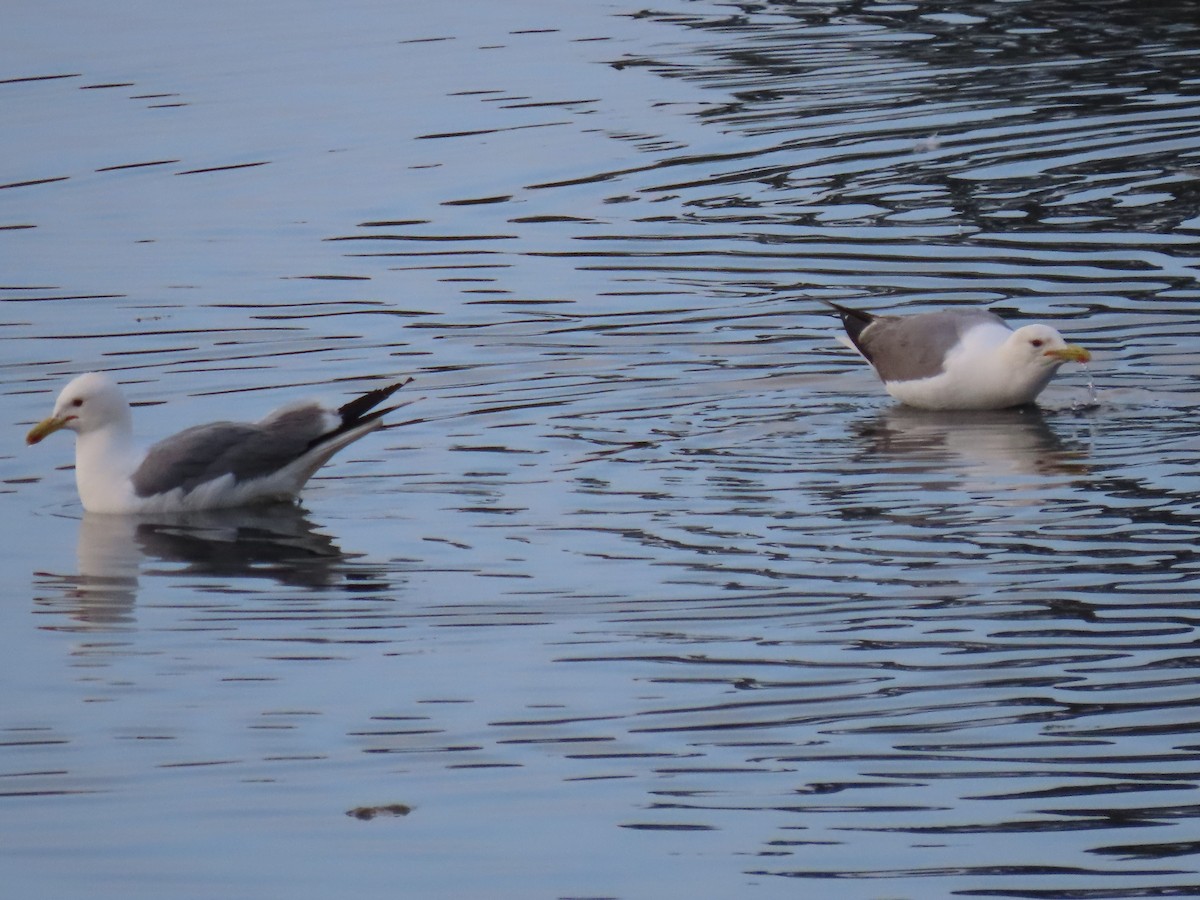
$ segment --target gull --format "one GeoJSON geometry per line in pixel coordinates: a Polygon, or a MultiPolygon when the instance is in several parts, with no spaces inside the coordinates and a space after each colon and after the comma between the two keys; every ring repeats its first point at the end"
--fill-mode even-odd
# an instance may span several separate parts
{"type": "Polygon", "coordinates": [[[1045,324],[1029,324],[1013,330],[1004,320],[989,311],[971,308],[957,308],[906,316],[876,315],[826,301],[840,316],[852,346],[872,365],[890,395],[905,404],[923,409],[948,410],[1000,409],[1032,403],[1066,361],[1086,363],[1092,358],[1086,349],[1066,342],[1058,331],[1045,324]]]}
{"type": "Polygon", "coordinates": [[[26,436],[27,444],[36,444],[53,432],[65,429],[76,432],[76,483],[84,510],[99,513],[175,512],[232,507],[294,499],[311,476],[339,450],[381,426],[383,416],[404,404],[380,409],[375,408],[412,379],[400,381],[364,394],[335,409],[311,401],[288,404],[255,423],[221,421],[190,427],[143,450],[135,442],[130,407],[117,383],[105,373],[91,372],[73,379],[59,394],[52,415],[35,425],[26,436]]]}

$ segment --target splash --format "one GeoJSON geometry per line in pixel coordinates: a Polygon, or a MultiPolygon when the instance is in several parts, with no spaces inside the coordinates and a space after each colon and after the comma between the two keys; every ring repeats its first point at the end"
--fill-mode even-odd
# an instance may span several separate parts
{"type": "Polygon", "coordinates": [[[1094,380],[1094,376],[1086,363],[1080,363],[1081,368],[1087,376],[1088,399],[1084,401],[1076,400],[1072,402],[1072,412],[1080,412],[1090,410],[1099,407],[1100,403],[1094,380]]]}

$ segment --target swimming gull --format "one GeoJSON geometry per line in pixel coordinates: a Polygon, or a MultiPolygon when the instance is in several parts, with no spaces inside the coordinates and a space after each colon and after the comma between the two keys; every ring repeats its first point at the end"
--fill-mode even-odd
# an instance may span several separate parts
{"type": "Polygon", "coordinates": [[[1000,409],[1032,403],[1065,361],[1088,362],[1091,356],[1085,348],[1067,343],[1055,328],[1042,324],[1030,324],[1013,330],[1001,318],[988,311],[972,308],[957,308],[906,316],[875,315],[825,301],[840,315],[852,346],[873,366],[890,395],[913,407],[945,410],[1000,409]]]}
{"type": "Polygon", "coordinates": [[[81,502],[88,512],[115,513],[165,512],[232,507],[294,498],[308,480],[334,453],[382,425],[382,416],[400,407],[375,408],[411,379],[373,390],[333,410],[312,401],[288,404],[256,423],[220,421],[188,428],[142,451],[134,441],[131,410],[117,383],[104,373],[88,373],[75,378],[60,392],[52,415],[31,428],[25,440],[34,445],[51,433],[68,428],[76,433],[76,481],[81,502]]]}

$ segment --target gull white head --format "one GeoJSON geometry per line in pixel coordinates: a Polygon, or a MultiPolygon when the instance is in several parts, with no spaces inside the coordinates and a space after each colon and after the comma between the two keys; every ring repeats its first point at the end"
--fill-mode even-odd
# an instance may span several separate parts
{"type": "Polygon", "coordinates": [[[51,416],[41,421],[30,430],[26,438],[28,444],[35,444],[56,431],[68,429],[82,436],[113,427],[127,431],[131,430],[131,417],[128,404],[119,387],[110,377],[102,373],[88,373],[75,378],[60,393],[51,416]]]}
{"type": "Polygon", "coordinates": [[[36,444],[48,435],[60,430],[70,430],[76,432],[75,475],[80,497],[85,509],[97,512],[124,511],[130,506],[131,489],[128,477],[140,461],[141,453],[134,446],[130,409],[119,387],[109,376],[99,373],[89,373],[76,378],[63,389],[56,402],[53,414],[33,427],[26,437],[27,444],[36,444]]]}
{"type": "Polygon", "coordinates": [[[1057,330],[1044,324],[1030,324],[1015,330],[1007,340],[1004,350],[1009,359],[1032,369],[1042,368],[1052,373],[1064,363],[1070,361],[1085,363],[1091,360],[1090,353],[1081,346],[1068,344],[1057,330]]]}

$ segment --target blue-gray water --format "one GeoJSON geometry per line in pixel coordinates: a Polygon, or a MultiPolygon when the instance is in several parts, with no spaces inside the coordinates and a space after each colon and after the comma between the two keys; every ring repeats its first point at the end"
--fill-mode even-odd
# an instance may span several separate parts
{"type": "Polygon", "coordinates": [[[59,898],[264,897],[1162,897],[1200,894],[1197,596],[1200,462],[1200,3],[672,3],[648,8],[604,2],[38,3],[8,6],[0,39],[0,394],[3,398],[0,648],[0,864],[6,896],[59,898]],[[340,400],[389,376],[416,377],[396,426],[355,444],[312,482],[299,511],[243,511],[172,522],[81,515],[66,435],[27,449],[21,439],[70,375],[98,367],[124,382],[147,439],[208,418],[253,418],[303,395],[340,400]],[[1089,371],[1066,367],[1033,411],[943,417],[898,409],[837,337],[822,297],[887,311],[984,304],[1015,319],[1049,321],[1095,354],[1089,371]]]}

